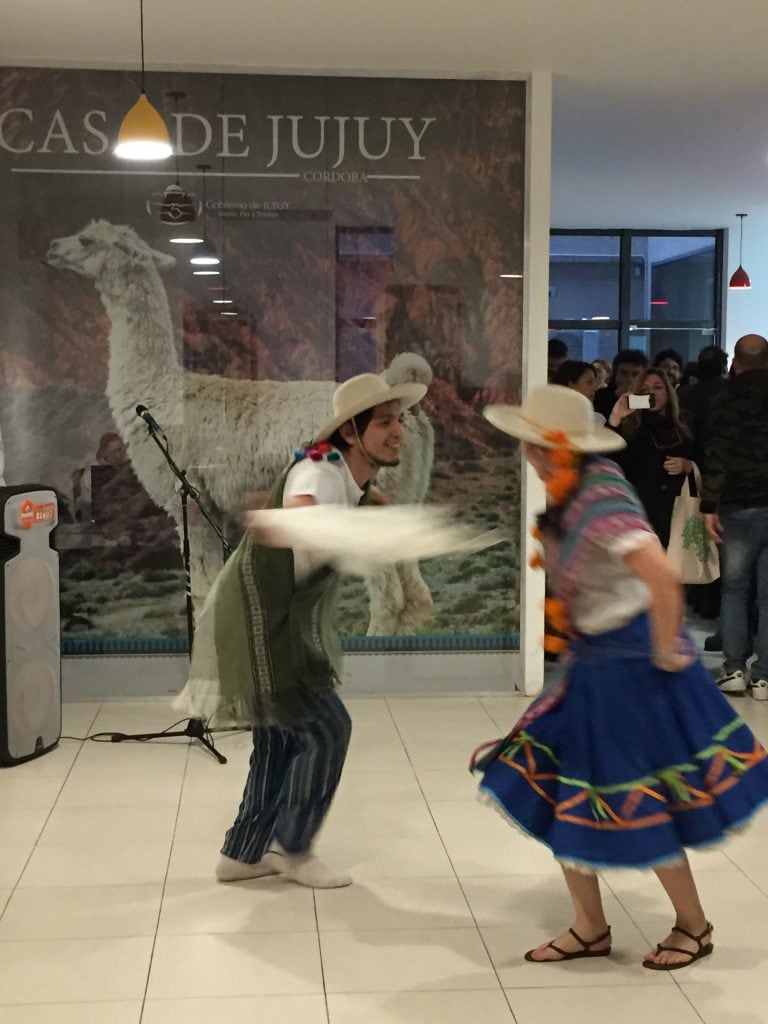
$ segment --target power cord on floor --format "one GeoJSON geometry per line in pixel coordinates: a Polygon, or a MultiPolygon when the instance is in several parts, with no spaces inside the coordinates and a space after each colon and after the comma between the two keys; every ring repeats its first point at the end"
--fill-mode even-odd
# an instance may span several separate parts
{"type": "MultiPolygon", "coordinates": [[[[80,742],[90,741],[99,742],[119,742],[130,740],[137,742],[148,742],[151,737],[133,737],[121,732],[109,731],[107,732],[100,732],[83,737],[67,735],[62,735],[60,739],[72,740],[80,742]]],[[[250,732],[250,726],[235,727],[225,727],[212,729],[207,727],[204,728],[204,735],[210,735],[224,733],[250,732]]],[[[156,736],[161,736],[172,731],[178,726],[187,721],[187,718],[182,718],[159,732],[156,736]]]]}

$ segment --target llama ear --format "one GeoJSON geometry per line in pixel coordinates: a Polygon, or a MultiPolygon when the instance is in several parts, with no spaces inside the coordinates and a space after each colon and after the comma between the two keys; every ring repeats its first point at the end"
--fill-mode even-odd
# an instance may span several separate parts
{"type": "Polygon", "coordinates": [[[173,256],[151,249],[150,254],[155,264],[160,271],[168,270],[176,265],[176,260],[173,256]]]}

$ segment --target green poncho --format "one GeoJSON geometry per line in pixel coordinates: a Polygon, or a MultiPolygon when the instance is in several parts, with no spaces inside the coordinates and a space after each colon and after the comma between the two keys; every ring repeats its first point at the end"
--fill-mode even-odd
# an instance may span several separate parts
{"type": "MultiPolygon", "coordinates": [[[[339,576],[330,566],[321,567],[302,584],[295,584],[293,552],[290,548],[272,548],[261,545],[247,532],[215,581],[199,617],[187,686],[175,704],[195,716],[242,724],[297,726],[313,718],[317,699],[334,691],[340,680],[341,646],[335,623],[335,597],[339,576]]],[[[267,507],[281,507],[286,479],[293,463],[280,478],[271,495],[267,507]]],[[[368,487],[360,503],[367,503],[368,487]]]]}

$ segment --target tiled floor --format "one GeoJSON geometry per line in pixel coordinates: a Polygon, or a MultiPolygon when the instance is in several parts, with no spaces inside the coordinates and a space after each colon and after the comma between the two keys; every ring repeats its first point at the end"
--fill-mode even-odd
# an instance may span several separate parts
{"type": "MultiPolygon", "coordinates": [[[[592,1024],[603,1019],[615,1024],[766,1024],[768,1016],[768,814],[721,851],[693,856],[707,911],[716,924],[717,954],[688,971],[669,975],[642,970],[641,956],[669,928],[669,913],[653,876],[628,872],[604,878],[604,892],[617,950],[610,960],[543,967],[526,963],[520,953],[560,930],[570,913],[557,868],[545,850],[519,835],[474,799],[475,787],[464,766],[474,746],[507,730],[525,704],[520,697],[349,700],[355,732],[343,782],[319,844],[325,858],[351,871],[357,883],[348,889],[312,892],[270,878],[237,885],[218,885],[211,879],[219,842],[239,800],[249,751],[249,736],[228,734],[217,741],[230,762],[222,768],[201,748],[181,740],[119,745],[63,740],[58,750],[33,762],[0,772],[0,1024],[438,1024],[592,1024]]],[[[164,728],[175,719],[166,702],[66,705],[65,733],[77,735],[112,729],[128,732],[164,728]]],[[[768,742],[768,706],[744,698],[735,703],[764,742],[768,742]]]]}

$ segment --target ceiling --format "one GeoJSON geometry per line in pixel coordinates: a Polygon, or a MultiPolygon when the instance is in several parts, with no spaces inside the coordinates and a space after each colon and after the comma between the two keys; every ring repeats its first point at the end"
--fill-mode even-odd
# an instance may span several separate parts
{"type": "MultiPolygon", "coordinates": [[[[479,0],[473,4],[431,0],[389,0],[377,6],[369,0],[287,0],[261,8],[245,0],[144,0],[147,68],[233,71],[312,70],[506,76],[530,70],[551,70],[554,74],[553,173],[553,223],[560,226],[616,224],[616,208],[626,211],[623,222],[634,227],[659,220],[661,202],[668,225],[731,221],[736,210],[768,213],[768,2],[761,0],[633,0],[479,0]]],[[[3,31],[0,40],[0,60],[3,64],[135,68],[138,58],[138,1],[111,6],[105,18],[103,0],[3,0],[3,31]]]]}

